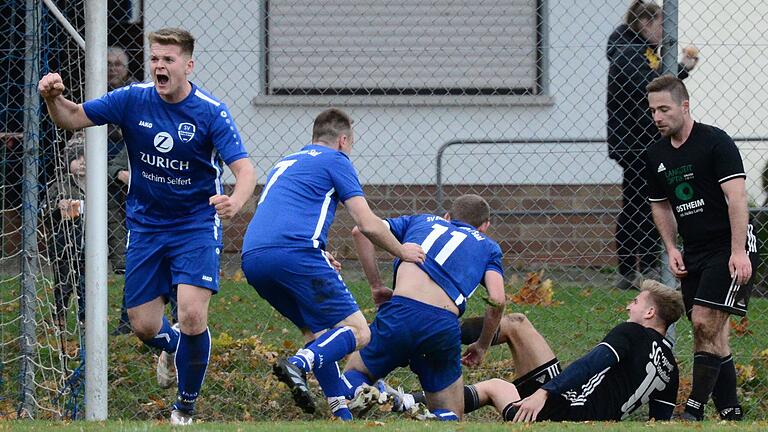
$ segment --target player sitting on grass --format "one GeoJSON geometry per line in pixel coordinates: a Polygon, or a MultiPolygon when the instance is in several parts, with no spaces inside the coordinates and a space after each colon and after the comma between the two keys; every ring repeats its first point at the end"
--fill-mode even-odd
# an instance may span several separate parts
{"type": "Polygon", "coordinates": [[[399,241],[421,244],[427,257],[422,265],[395,261],[394,293],[383,285],[380,278],[373,244],[356,229],[353,233],[357,252],[377,303],[391,296],[380,308],[371,326],[371,341],[365,348],[352,354],[346,365],[344,376],[352,386],[348,395],[351,410],[379,398],[379,391],[367,385],[378,379],[386,377],[394,369],[408,365],[417,375],[426,394],[427,406],[436,419],[457,421],[463,417],[463,389],[459,316],[464,312],[466,302],[480,283],[485,284],[490,300],[478,339],[468,347],[464,357],[465,363],[476,365],[481,363],[503,313],[505,301],[501,250],[498,244],[484,234],[490,224],[490,210],[486,200],[476,195],[464,195],[455,200],[449,212],[443,217],[426,214],[386,219],[388,227],[399,241]]]}

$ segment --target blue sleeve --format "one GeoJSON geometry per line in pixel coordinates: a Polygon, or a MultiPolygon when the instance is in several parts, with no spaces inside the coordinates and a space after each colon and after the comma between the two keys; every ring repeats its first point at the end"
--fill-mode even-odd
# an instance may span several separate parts
{"type": "Polygon", "coordinates": [[[562,395],[567,391],[578,387],[584,384],[591,378],[600,372],[618,363],[619,360],[612,349],[601,343],[584,356],[574,362],[560,374],[541,387],[551,393],[562,395]]]}
{"type": "Polygon", "coordinates": [[[223,161],[228,165],[237,160],[248,157],[248,155],[245,149],[240,135],[226,105],[222,103],[219,107],[216,108],[217,113],[211,125],[211,139],[214,146],[220,154],[223,161]]]}
{"type": "Polygon", "coordinates": [[[83,104],[83,108],[86,115],[95,125],[114,124],[120,126],[129,100],[131,88],[129,85],[112,91],[96,99],[90,100],[83,104]]]}
{"type": "Polygon", "coordinates": [[[504,273],[502,262],[503,255],[501,249],[499,245],[493,242],[493,247],[489,261],[486,267],[486,271],[494,271],[498,273],[503,277],[504,273]]]}
{"type": "Polygon", "coordinates": [[[355,169],[350,161],[346,156],[339,152],[333,156],[333,160],[331,166],[326,167],[329,171],[335,190],[339,197],[340,201],[344,202],[348,199],[357,196],[363,196],[364,194],[355,169]]]}
{"type": "Polygon", "coordinates": [[[402,216],[395,218],[389,218],[384,220],[389,224],[390,230],[397,239],[398,241],[403,242],[408,226],[413,216],[402,216]]]}

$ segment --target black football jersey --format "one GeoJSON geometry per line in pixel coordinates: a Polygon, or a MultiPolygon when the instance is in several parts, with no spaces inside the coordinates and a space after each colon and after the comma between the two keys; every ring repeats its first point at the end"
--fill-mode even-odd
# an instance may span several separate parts
{"type": "Polygon", "coordinates": [[[661,334],[654,330],[633,322],[625,322],[613,328],[601,343],[611,349],[618,359],[618,363],[598,373],[581,386],[567,391],[562,395],[570,404],[570,420],[621,420],[642,405],[652,401],[675,406],[679,382],[678,367],[672,351],[672,346],[661,334]]]}
{"type": "Polygon", "coordinates": [[[730,246],[730,225],[727,202],[721,184],[732,179],[746,177],[741,156],[733,140],[723,131],[715,127],[695,122],[690,137],[678,148],[673,148],[670,138],[664,138],[651,145],[647,153],[647,166],[649,201],[654,202],[669,200],[686,251],[699,250],[706,248],[730,246]]]}

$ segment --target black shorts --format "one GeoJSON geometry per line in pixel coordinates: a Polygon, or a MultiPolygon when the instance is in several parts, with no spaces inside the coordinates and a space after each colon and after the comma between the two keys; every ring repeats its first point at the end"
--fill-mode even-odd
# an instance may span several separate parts
{"type": "MultiPolygon", "coordinates": [[[[534,369],[523,376],[515,379],[513,382],[517,389],[521,399],[528,397],[534,393],[546,383],[562,372],[559,359],[555,358],[550,361],[534,369]]],[[[570,403],[566,399],[559,395],[550,394],[543,408],[537,416],[537,421],[563,421],[569,419],[570,403]]],[[[506,420],[511,421],[511,418],[506,420]]]]}
{"type": "Polygon", "coordinates": [[[731,277],[728,265],[731,253],[730,248],[684,253],[684,262],[688,272],[687,276],[681,279],[681,286],[686,312],[690,320],[691,311],[694,305],[698,305],[724,311],[730,314],[741,316],[746,315],[753,284],[754,276],[759,263],[759,253],[747,252],[752,265],[753,277],[744,285],[735,284],[735,279],[731,277]]]}

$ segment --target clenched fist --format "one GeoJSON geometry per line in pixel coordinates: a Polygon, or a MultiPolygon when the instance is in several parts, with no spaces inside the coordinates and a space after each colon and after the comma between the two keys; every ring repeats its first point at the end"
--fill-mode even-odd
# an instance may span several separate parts
{"type": "Polygon", "coordinates": [[[54,99],[62,94],[65,89],[61,76],[57,73],[48,73],[39,81],[38,88],[40,94],[44,99],[49,100],[54,99]]]}

